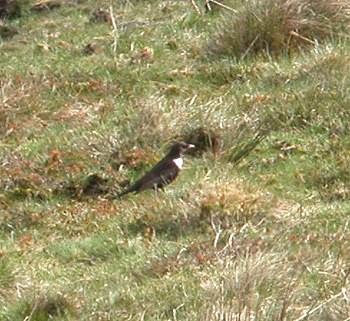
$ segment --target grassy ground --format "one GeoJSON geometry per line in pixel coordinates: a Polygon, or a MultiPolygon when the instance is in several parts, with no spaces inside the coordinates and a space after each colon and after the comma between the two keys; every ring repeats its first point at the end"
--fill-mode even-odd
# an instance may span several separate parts
{"type": "Polygon", "coordinates": [[[350,316],[348,285],[350,240],[349,234],[350,190],[349,44],[347,35],[327,37],[299,47],[284,48],[280,54],[254,49],[213,56],[213,43],[222,38],[223,22],[242,18],[245,1],[229,3],[238,13],[222,9],[205,15],[202,1],[195,1],[202,13],[198,13],[189,1],[61,1],[61,7],[35,12],[28,10],[35,1],[29,1],[23,8],[22,17],[5,22],[20,33],[0,43],[0,82],[1,86],[0,137],[0,320],[327,320],[348,320],[350,316]],[[110,196],[123,189],[123,184],[138,177],[162,157],[172,142],[180,139],[195,142],[198,151],[187,156],[185,167],[178,179],[161,193],[149,191],[117,201],[110,200],[110,196]],[[95,23],[91,21],[93,11],[101,7],[109,12],[111,5],[117,24],[140,21],[147,24],[128,24],[116,29],[109,22],[95,23]]]}

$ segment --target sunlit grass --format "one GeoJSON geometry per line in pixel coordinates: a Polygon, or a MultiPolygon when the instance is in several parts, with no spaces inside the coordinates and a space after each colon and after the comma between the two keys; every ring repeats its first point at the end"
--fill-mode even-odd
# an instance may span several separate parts
{"type": "MultiPolygon", "coordinates": [[[[31,13],[27,4],[23,16],[8,23],[22,29],[19,34],[1,43],[0,174],[0,320],[7,320],[270,320],[296,320],[312,310],[309,320],[344,320],[348,317],[347,304],[349,186],[349,63],[347,38],[329,40],[305,47],[289,56],[271,57],[270,51],[238,61],[227,57],[207,58],[208,40],[216,37],[225,8],[210,14],[198,15],[189,2],[159,1],[124,1],[109,3],[93,0],[79,2],[62,2],[62,7],[40,13],[31,13]],[[185,166],[177,179],[162,192],[149,191],[112,201],[111,196],[139,177],[161,159],[173,142],[182,139],[197,144],[197,150],[186,155],[185,166]],[[96,8],[110,9],[111,4],[117,22],[144,21],[148,24],[117,30],[117,38],[109,23],[94,24],[89,19],[96,8]],[[92,43],[99,49],[94,52],[86,52],[85,46],[92,43]]],[[[245,10],[247,4],[243,1],[234,3],[234,9],[245,10]]]]}

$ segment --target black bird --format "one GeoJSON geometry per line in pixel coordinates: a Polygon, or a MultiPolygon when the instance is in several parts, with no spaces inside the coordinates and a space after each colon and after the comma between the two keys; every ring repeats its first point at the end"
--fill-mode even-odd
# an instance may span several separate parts
{"type": "Polygon", "coordinates": [[[130,187],[117,195],[117,198],[132,192],[136,192],[137,193],[147,189],[156,189],[161,188],[167,185],[173,181],[177,176],[183,164],[183,156],[186,151],[191,148],[195,147],[194,145],[183,142],[176,142],[173,146],[168,154],[160,161],[148,172],[141,178],[137,181],[130,187]]]}

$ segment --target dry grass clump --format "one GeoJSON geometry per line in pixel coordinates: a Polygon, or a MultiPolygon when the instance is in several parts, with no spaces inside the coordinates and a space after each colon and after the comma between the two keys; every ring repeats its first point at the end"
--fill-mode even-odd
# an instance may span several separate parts
{"type": "Polygon", "coordinates": [[[350,2],[345,0],[343,1],[335,0],[331,1],[325,0],[317,0],[313,1],[305,0],[279,0],[275,1],[267,0],[255,0],[245,4],[236,17],[227,16],[223,22],[218,33],[213,38],[209,46],[209,52],[215,55],[227,55],[242,58],[252,53],[257,54],[261,53],[276,54],[297,50],[306,45],[313,45],[320,41],[329,38],[336,38],[349,36],[344,32],[350,21],[349,16],[350,2]]]}
{"type": "Polygon", "coordinates": [[[202,223],[206,222],[212,225],[214,224],[223,230],[227,229],[239,231],[245,225],[257,225],[268,216],[275,206],[274,201],[270,198],[264,192],[252,187],[237,180],[224,181],[222,180],[217,184],[206,187],[201,185],[201,191],[197,200],[200,204],[199,215],[199,219],[202,223]]]}
{"type": "MultiPolygon", "coordinates": [[[[330,259],[327,255],[320,257],[311,257],[307,260],[300,259],[298,255],[292,256],[282,249],[283,245],[276,241],[272,251],[267,249],[252,251],[236,256],[227,252],[225,257],[213,264],[212,271],[209,278],[203,279],[201,286],[209,299],[203,305],[200,312],[201,320],[327,320],[345,320],[349,315],[346,307],[348,299],[346,294],[349,286],[344,282],[346,276],[337,280],[336,274],[345,267],[343,262],[334,258],[330,259]],[[324,291],[330,279],[332,284],[332,290],[324,291]],[[329,265],[338,267],[330,271],[324,271],[329,265]],[[328,273],[327,279],[322,277],[323,273],[328,273]]],[[[234,253],[234,247],[230,250],[234,253]]]]}
{"type": "Polygon", "coordinates": [[[212,299],[205,304],[204,303],[202,312],[203,320],[269,320],[285,320],[285,313],[290,301],[294,301],[293,296],[297,296],[296,286],[300,275],[291,264],[286,268],[288,264],[282,256],[264,253],[260,251],[254,254],[250,253],[243,257],[239,257],[234,260],[228,257],[213,266],[212,276],[202,282],[202,287],[212,299]],[[276,295],[278,291],[279,300],[270,300],[273,293],[276,295]]]}

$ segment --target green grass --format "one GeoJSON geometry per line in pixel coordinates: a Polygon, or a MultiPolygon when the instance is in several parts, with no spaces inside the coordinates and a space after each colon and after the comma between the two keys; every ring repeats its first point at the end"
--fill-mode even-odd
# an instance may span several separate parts
{"type": "MultiPolygon", "coordinates": [[[[0,43],[0,320],[283,320],[346,320],[349,316],[347,302],[349,262],[349,186],[350,143],[348,34],[322,34],[318,28],[316,43],[285,49],[283,41],[276,56],[266,45],[246,53],[246,46],[233,54],[220,35],[245,31],[239,23],[246,16],[263,14],[259,8],[242,0],[232,4],[237,14],[220,9],[210,14],[199,15],[187,1],[123,1],[106,3],[98,0],[63,1],[60,8],[39,13],[29,11],[32,1],[23,4],[23,16],[5,23],[20,30],[18,35],[0,43]],[[194,142],[198,149],[187,156],[185,166],[178,179],[162,192],[148,191],[113,201],[110,197],[139,177],[164,155],[173,142],[180,139],[194,142]],[[89,19],[96,8],[109,9],[111,4],[117,22],[148,21],[147,25],[119,29],[116,36],[108,23],[93,24],[89,19]],[[215,57],[210,50],[214,38],[225,50],[215,57]],[[98,49],[89,54],[83,49],[92,42],[98,49]]],[[[326,16],[329,29],[340,30],[339,20],[326,16]]],[[[202,2],[196,2],[202,11],[202,2]]]]}

